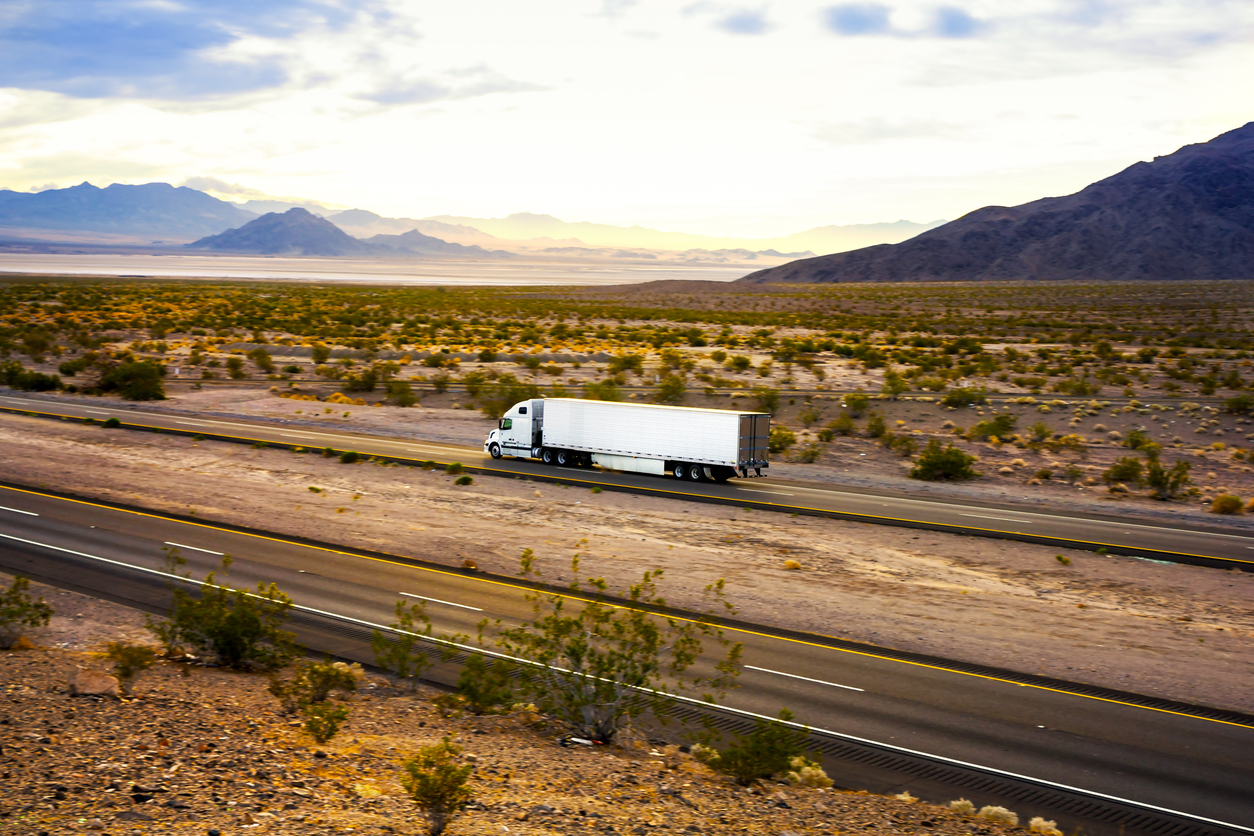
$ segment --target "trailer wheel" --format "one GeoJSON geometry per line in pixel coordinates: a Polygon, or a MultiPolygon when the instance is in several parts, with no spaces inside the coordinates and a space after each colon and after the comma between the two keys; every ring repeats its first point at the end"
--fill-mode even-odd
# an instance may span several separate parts
{"type": "Polygon", "coordinates": [[[554,450],[547,448],[542,448],[540,457],[543,462],[548,465],[554,464],[555,456],[554,450]]]}
{"type": "Polygon", "coordinates": [[[704,481],[704,477],[703,468],[698,465],[689,465],[688,470],[688,477],[691,482],[699,482],[704,481]]]}
{"type": "Polygon", "coordinates": [[[673,467],[672,473],[675,479],[683,480],[686,475],[685,465],[681,463],[676,463],[673,467]]]}
{"type": "Polygon", "coordinates": [[[556,461],[559,466],[567,466],[573,464],[574,460],[574,454],[565,450],[558,450],[556,454],[556,461]]]}

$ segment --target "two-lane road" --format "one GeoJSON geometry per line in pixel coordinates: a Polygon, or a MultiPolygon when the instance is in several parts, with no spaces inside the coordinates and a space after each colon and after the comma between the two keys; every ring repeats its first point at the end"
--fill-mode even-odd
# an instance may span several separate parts
{"type": "Polygon", "coordinates": [[[595,469],[547,467],[535,461],[492,460],[480,448],[270,422],[221,419],[112,406],[106,401],[88,404],[9,394],[0,395],[0,410],[102,421],[112,417],[129,426],[208,436],[242,442],[346,450],[412,463],[430,460],[443,464],[457,460],[478,473],[529,477],[620,490],[793,513],[819,514],[868,522],[1095,549],[1153,558],[1167,558],[1254,571],[1254,536],[1238,530],[1224,530],[1218,526],[1170,525],[1106,516],[1056,513],[1011,502],[1001,504],[901,496],[776,478],[734,480],[725,484],[696,483],[595,469]]]}
{"type": "MultiPolygon", "coordinates": [[[[771,717],[784,706],[813,727],[1217,820],[1254,829],[1254,759],[1254,726],[1149,708],[891,658],[869,649],[857,651],[739,626],[730,635],[745,644],[745,671],[727,703],[737,709],[771,717]]],[[[193,577],[202,578],[229,554],[235,559],[227,580],[238,586],[274,582],[300,606],[341,615],[369,625],[389,623],[396,600],[424,600],[437,632],[474,634],[474,625],[485,617],[515,624],[529,612],[524,589],[510,582],[422,566],[413,561],[316,546],[19,490],[0,489],[0,569],[96,589],[154,607],[163,606],[165,578],[158,571],[167,548],[177,548],[193,577]]]]}

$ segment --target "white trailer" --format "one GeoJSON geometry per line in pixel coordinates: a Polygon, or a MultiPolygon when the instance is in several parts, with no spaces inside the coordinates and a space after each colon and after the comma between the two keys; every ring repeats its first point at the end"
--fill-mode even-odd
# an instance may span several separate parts
{"type": "Polygon", "coordinates": [[[539,459],[547,464],[570,466],[600,466],[606,469],[661,475],[694,481],[724,481],[733,476],[761,476],[768,463],[770,414],[694,408],[557,398],[524,400],[510,408],[484,442],[484,450],[494,458],[505,456],[539,459]]]}

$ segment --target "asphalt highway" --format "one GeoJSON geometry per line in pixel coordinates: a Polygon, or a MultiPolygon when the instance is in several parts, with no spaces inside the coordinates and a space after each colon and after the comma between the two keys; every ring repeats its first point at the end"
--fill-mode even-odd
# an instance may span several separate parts
{"type": "Polygon", "coordinates": [[[257,421],[230,420],[112,406],[103,400],[97,405],[27,397],[16,393],[0,396],[0,410],[32,412],[40,415],[105,420],[113,416],[127,426],[209,436],[236,441],[346,450],[413,463],[431,460],[443,465],[456,460],[474,472],[544,479],[707,502],[794,513],[820,514],[869,522],[1090,549],[1103,548],[1111,552],[1155,559],[1170,559],[1254,571],[1254,537],[1245,532],[1224,530],[1218,526],[1166,525],[1107,516],[1056,513],[1010,501],[1002,504],[899,496],[820,484],[776,479],[734,479],[724,484],[681,482],[671,479],[589,469],[547,467],[535,461],[493,460],[479,448],[257,421]]]}
{"type": "MultiPolygon", "coordinates": [[[[763,630],[737,628],[730,637],[744,643],[746,669],[726,703],[741,711],[773,717],[784,706],[813,727],[1143,803],[1243,828],[1254,828],[1254,725],[1150,708],[890,658],[871,651],[854,652],[763,630]]],[[[0,569],[98,590],[113,596],[160,606],[167,577],[159,571],[167,550],[177,548],[193,578],[202,578],[229,554],[235,560],[225,580],[235,587],[274,582],[301,607],[338,614],[369,624],[388,624],[397,600],[424,600],[437,632],[474,634],[474,625],[484,617],[515,624],[529,613],[523,589],[506,580],[425,567],[402,557],[390,558],[307,544],[22,490],[0,488],[0,569]]]]}

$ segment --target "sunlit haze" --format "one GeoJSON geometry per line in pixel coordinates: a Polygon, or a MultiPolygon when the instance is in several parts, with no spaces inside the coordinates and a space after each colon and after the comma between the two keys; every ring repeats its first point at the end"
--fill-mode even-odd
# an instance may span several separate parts
{"type": "Polygon", "coordinates": [[[1070,192],[1132,164],[1214,136],[1251,120],[1254,7],[1248,0],[1063,0],[831,3],[790,0],[751,4],[638,0],[437,3],[400,0],[101,0],[55,3],[15,0],[0,9],[0,185],[16,190],[158,181],[191,185],[225,198],[296,197],[393,216],[550,214],[564,219],[750,237],[783,235],[821,225],[954,218],[985,204],[1010,204],[1070,192]]]}

